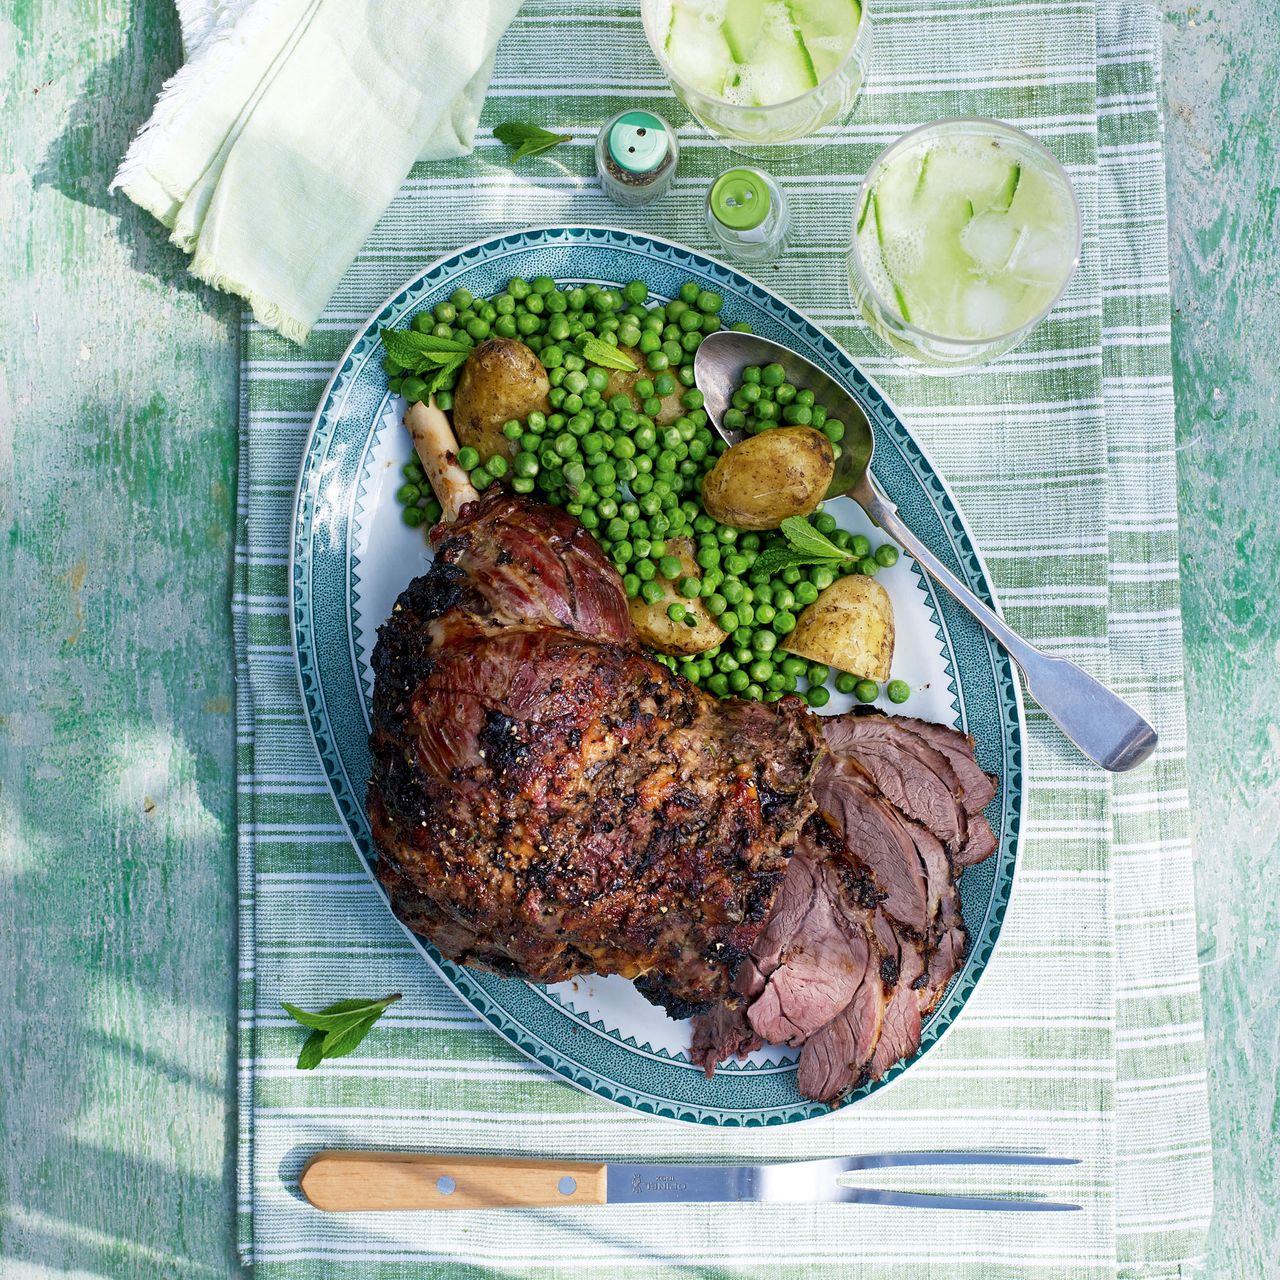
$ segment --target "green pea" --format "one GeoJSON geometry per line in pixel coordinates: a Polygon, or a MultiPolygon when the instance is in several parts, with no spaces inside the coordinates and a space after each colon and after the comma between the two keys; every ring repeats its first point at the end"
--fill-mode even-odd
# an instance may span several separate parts
{"type": "Polygon", "coordinates": [[[687,611],[685,605],[677,601],[668,605],[666,612],[669,619],[675,622],[679,622],[684,621],[687,611]]]}
{"type": "Polygon", "coordinates": [[[396,500],[403,506],[416,504],[421,496],[421,491],[418,485],[414,483],[406,483],[399,488],[396,493],[396,500]]]}
{"type": "Polygon", "coordinates": [[[705,683],[707,689],[718,697],[724,697],[728,692],[728,679],[726,675],[722,673],[716,673],[708,678],[705,683]]]}
{"type": "Polygon", "coordinates": [[[529,494],[533,492],[535,487],[536,482],[533,478],[517,476],[511,480],[511,487],[515,492],[523,494],[529,494]]]}
{"type": "Polygon", "coordinates": [[[886,689],[886,693],[891,703],[900,704],[905,702],[910,698],[911,690],[907,682],[899,679],[895,679],[888,682],[886,689]]]}
{"type": "Polygon", "coordinates": [[[686,598],[696,598],[700,595],[702,587],[701,579],[692,575],[686,575],[680,579],[678,586],[679,593],[686,598]]]}
{"type": "Polygon", "coordinates": [[[723,305],[723,298],[719,293],[709,290],[702,290],[697,293],[694,303],[701,312],[712,314],[718,313],[723,305]]]}
{"type": "Polygon", "coordinates": [[[784,422],[790,425],[810,425],[812,415],[809,406],[793,405],[785,406],[782,416],[784,422]]]}
{"type": "Polygon", "coordinates": [[[456,458],[459,466],[465,471],[471,472],[480,464],[480,455],[474,447],[464,446],[457,451],[456,458]]]}
{"type": "Polygon", "coordinates": [[[869,539],[864,535],[858,534],[853,536],[852,541],[847,548],[853,556],[860,559],[871,555],[871,545],[869,539]]]}
{"type": "Polygon", "coordinates": [[[678,578],[682,571],[681,561],[674,555],[663,555],[659,560],[658,565],[659,571],[664,578],[670,581],[678,578]]]}
{"type": "Polygon", "coordinates": [[[859,678],[848,672],[841,672],[835,677],[834,684],[837,691],[842,694],[849,695],[853,694],[859,678]]]}
{"type": "Polygon", "coordinates": [[[879,686],[874,680],[863,679],[857,681],[853,690],[853,695],[859,702],[866,703],[874,702],[879,694],[879,686]]]}
{"type": "Polygon", "coordinates": [[[422,379],[415,376],[404,377],[401,383],[401,394],[412,403],[423,400],[428,394],[427,383],[422,379]]]}
{"type": "Polygon", "coordinates": [[[650,580],[642,582],[641,594],[646,603],[650,604],[654,604],[661,600],[665,593],[663,588],[656,581],[650,580]]]}
{"type": "Polygon", "coordinates": [[[671,357],[662,349],[651,351],[646,357],[646,363],[649,369],[655,372],[663,371],[669,368],[671,363],[671,357]]]}
{"type": "Polygon", "coordinates": [[[824,687],[819,685],[808,688],[804,696],[806,701],[811,708],[819,709],[827,705],[830,699],[830,692],[824,687]]]}
{"type": "Polygon", "coordinates": [[[763,368],[760,372],[760,383],[767,387],[780,388],[785,382],[785,371],[781,365],[776,363],[771,363],[763,368]]]}
{"type": "Polygon", "coordinates": [[[815,602],[818,597],[818,589],[811,581],[802,581],[796,584],[794,591],[795,602],[799,605],[806,606],[815,602]]]}
{"type": "Polygon", "coordinates": [[[586,469],[580,462],[572,461],[566,464],[563,469],[563,476],[566,483],[573,489],[582,487],[586,480],[586,469]]]}
{"type": "Polygon", "coordinates": [[[494,476],[484,467],[476,467],[470,474],[470,482],[477,491],[482,492],[490,486],[493,482],[494,476]]]}
{"type": "Polygon", "coordinates": [[[819,592],[826,590],[834,582],[834,574],[828,567],[817,566],[809,571],[809,580],[819,592]]]}
{"type": "Polygon", "coordinates": [[[426,514],[424,510],[416,506],[406,507],[401,514],[401,518],[406,525],[413,528],[421,527],[426,521],[426,514]]]}
{"type": "Polygon", "coordinates": [[[639,595],[641,588],[641,581],[635,573],[629,572],[623,574],[622,581],[625,593],[629,599],[634,599],[639,595]]]}
{"type": "Polygon", "coordinates": [[[875,576],[879,571],[881,566],[874,557],[867,556],[860,560],[857,567],[858,571],[867,576],[875,576]]]}
{"type": "Polygon", "coordinates": [[[889,544],[883,544],[874,552],[874,558],[879,565],[886,568],[894,566],[899,558],[899,552],[896,546],[889,544]]]}
{"type": "Polygon", "coordinates": [[[751,682],[748,672],[739,669],[729,672],[727,678],[728,686],[730,690],[736,693],[743,693],[751,682]]]}

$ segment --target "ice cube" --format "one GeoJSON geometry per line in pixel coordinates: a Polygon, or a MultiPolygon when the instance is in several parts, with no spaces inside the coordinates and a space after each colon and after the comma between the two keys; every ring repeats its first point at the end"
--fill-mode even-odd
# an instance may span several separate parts
{"type": "Polygon", "coordinates": [[[1019,234],[1018,229],[1006,215],[998,213],[984,213],[973,217],[960,232],[960,245],[982,270],[994,274],[1004,270],[1008,264],[1018,242],[1019,234]]]}
{"type": "Polygon", "coordinates": [[[1028,227],[1008,261],[1008,268],[1018,279],[1031,283],[1057,284],[1065,278],[1070,267],[1071,247],[1063,231],[1051,229],[1028,227]]]}
{"type": "Polygon", "coordinates": [[[976,282],[966,287],[961,302],[961,315],[966,337],[977,339],[997,337],[1009,332],[1017,327],[1017,318],[1014,313],[1012,300],[997,286],[983,282],[976,282]]]}

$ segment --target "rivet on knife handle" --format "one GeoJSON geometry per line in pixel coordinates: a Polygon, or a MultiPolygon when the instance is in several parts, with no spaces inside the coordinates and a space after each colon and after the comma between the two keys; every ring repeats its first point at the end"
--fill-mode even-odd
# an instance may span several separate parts
{"type": "Polygon", "coordinates": [[[316,1208],[331,1212],[556,1206],[606,1203],[606,1166],[602,1164],[501,1157],[383,1152],[351,1152],[332,1150],[318,1153],[306,1165],[298,1182],[304,1196],[316,1208]]]}

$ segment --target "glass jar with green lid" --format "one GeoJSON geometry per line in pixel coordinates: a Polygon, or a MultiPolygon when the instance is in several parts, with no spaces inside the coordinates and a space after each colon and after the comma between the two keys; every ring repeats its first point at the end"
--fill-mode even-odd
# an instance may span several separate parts
{"type": "Polygon", "coordinates": [[[775,258],[785,246],[790,224],[789,210],[784,192],[771,176],[759,169],[740,167],[725,172],[716,179],[709,190],[706,203],[706,221],[710,232],[729,257],[746,262],[764,262],[775,258]]]}

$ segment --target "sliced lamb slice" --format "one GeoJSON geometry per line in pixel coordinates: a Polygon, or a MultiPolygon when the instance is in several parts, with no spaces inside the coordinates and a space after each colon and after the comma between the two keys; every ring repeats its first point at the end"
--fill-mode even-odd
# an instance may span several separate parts
{"type": "Polygon", "coordinates": [[[755,1031],[768,1042],[797,1045],[843,1012],[851,1004],[873,958],[864,916],[855,905],[842,902],[843,887],[833,864],[813,859],[802,844],[792,858],[785,877],[786,881],[803,881],[808,907],[799,927],[784,948],[763,992],[750,1006],[747,1017],[755,1031]]]}
{"type": "Polygon", "coordinates": [[[832,1021],[809,1038],[803,1046],[797,1076],[797,1086],[804,1095],[836,1106],[845,1094],[870,1078],[873,1051],[881,1034],[886,1005],[886,995],[877,964],[870,964],[851,1004],[832,1021]]]}
{"type": "Polygon", "coordinates": [[[889,717],[876,713],[828,717],[823,723],[823,734],[828,746],[838,754],[852,757],[865,770],[888,801],[934,833],[953,853],[966,844],[968,819],[959,778],[945,755],[889,717]]]}
{"type": "Polygon", "coordinates": [[[694,1018],[691,1058],[695,1065],[702,1067],[707,1078],[711,1079],[717,1064],[730,1058],[742,1058],[762,1046],[763,1042],[756,1034],[747,1019],[746,1001],[733,1006],[721,1003],[694,1018]]]}
{"type": "Polygon", "coordinates": [[[996,780],[982,771],[975,758],[973,739],[953,728],[910,717],[894,717],[894,722],[914,734],[946,757],[957,775],[963,790],[963,802],[966,810],[971,816],[980,813],[996,794],[996,780]]]}
{"type": "Polygon", "coordinates": [[[874,933],[891,963],[888,970],[894,974],[894,985],[885,1010],[880,1035],[871,1061],[870,1078],[878,1078],[900,1059],[913,1055],[920,1045],[921,1019],[918,994],[925,976],[924,946],[921,942],[904,934],[882,911],[877,911],[873,925],[874,933]]]}
{"type": "Polygon", "coordinates": [[[963,848],[951,855],[954,867],[961,868],[982,862],[996,850],[997,842],[994,832],[985,816],[980,813],[969,817],[968,838],[963,848]]]}
{"type": "Polygon", "coordinates": [[[937,1005],[947,985],[962,966],[968,949],[968,934],[963,920],[958,887],[952,882],[943,898],[938,919],[926,950],[925,972],[923,981],[917,987],[918,1004],[922,1016],[931,1012],[937,1005]]]}
{"type": "Polygon", "coordinates": [[[866,865],[884,899],[884,909],[908,928],[924,936],[931,922],[929,885],[916,846],[904,822],[852,761],[834,756],[820,766],[812,788],[820,809],[841,833],[841,843],[866,865]]]}

